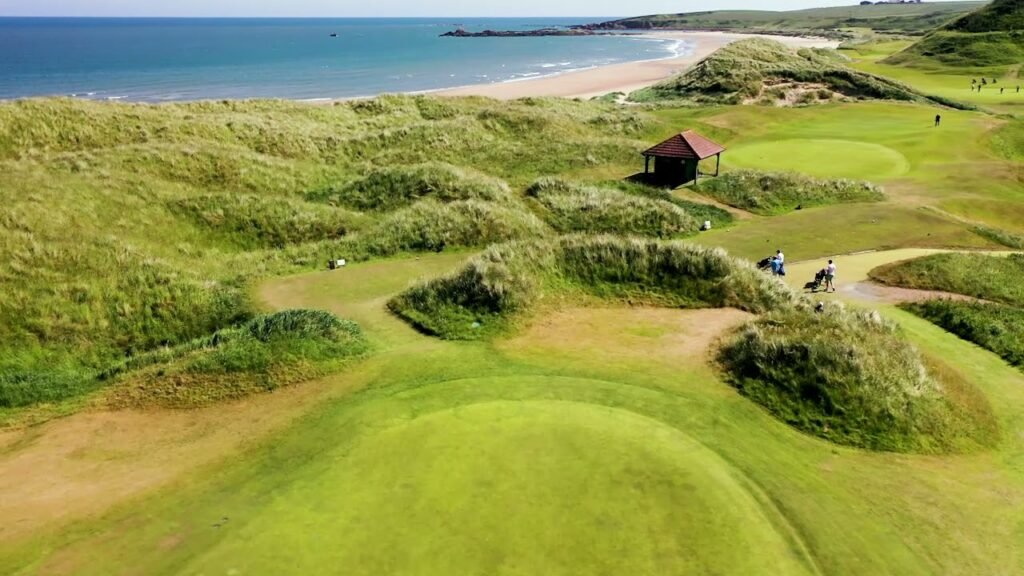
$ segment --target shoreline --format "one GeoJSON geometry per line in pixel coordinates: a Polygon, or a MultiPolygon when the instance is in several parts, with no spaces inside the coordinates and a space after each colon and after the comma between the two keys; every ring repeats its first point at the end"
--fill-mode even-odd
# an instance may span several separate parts
{"type": "Polygon", "coordinates": [[[481,96],[504,100],[510,100],[527,97],[559,97],[588,99],[616,92],[627,94],[652,85],[681,73],[719,49],[736,41],[749,38],[765,38],[778,41],[790,47],[801,48],[823,47],[836,48],[840,42],[824,38],[721,32],[665,31],[640,34],[639,37],[661,40],[677,40],[685,43],[691,48],[686,54],[662,58],[601,66],[575,71],[569,71],[541,77],[489,84],[480,84],[418,92],[417,93],[448,97],[481,96]]]}

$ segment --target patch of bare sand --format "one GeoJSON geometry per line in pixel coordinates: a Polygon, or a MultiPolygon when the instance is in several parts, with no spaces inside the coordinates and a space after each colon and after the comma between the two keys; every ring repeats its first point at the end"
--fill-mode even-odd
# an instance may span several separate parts
{"type": "Polygon", "coordinates": [[[498,344],[499,348],[506,350],[539,350],[570,356],[600,357],[603,361],[638,360],[668,364],[691,363],[706,363],[708,350],[721,335],[752,318],[751,314],[735,309],[707,309],[687,310],[652,308],[617,307],[613,308],[568,308],[543,314],[518,336],[498,344]]]}
{"type": "Polygon", "coordinates": [[[117,505],[184,479],[188,474],[238,453],[274,432],[280,431],[317,403],[360,386],[361,378],[345,374],[286,388],[274,392],[198,410],[88,411],[31,428],[0,432],[0,541],[14,541],[41,529],[54,530],[67,523],[102,514],[117,505]]]}

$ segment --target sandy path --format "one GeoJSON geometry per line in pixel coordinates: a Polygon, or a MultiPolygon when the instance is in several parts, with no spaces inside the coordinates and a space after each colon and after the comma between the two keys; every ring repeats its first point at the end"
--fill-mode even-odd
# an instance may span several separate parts
{"type": "MultiPolygon", "coordinates": [[[[435,94],[447,96],[483,96],[501,99],[513,99],[533,96],[570,97],[589,98],[615,92],[628,93],[649,86],[683,71],[720,48],[738,40],[760,36],[755,35],[713,32],[653,32],[643,36],[665,39],[677,39],[687,41],[694,45],[692,53],[677,58],[619,64],[530,80],[469,86],[439,91],[435,94]]],[[[837,47],[838,42],[817,38],[771,36],[767,37],[793,47],[837,47]]],[[[470,43],[473,39],[452,39],[470,43]]]]}

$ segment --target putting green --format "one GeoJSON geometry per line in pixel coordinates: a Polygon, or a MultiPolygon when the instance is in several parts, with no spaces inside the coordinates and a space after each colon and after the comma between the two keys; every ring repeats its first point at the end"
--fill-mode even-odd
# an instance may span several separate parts
{"type": "Polygon", "coordinates": [[[899,176],[910,170],[910,163],[904,155],[893,149],[880,144],[847,140],[821,139],[790,139],[759,142],[732,147],[723,158],[728,166],[770,170],[798,171],[820,177],[851,178],[874,180],[899,176]]]}
{"type": "Polygon", "coordinates": [[[775,524],[779,514],[765,509],[740,476],[716,454],[677,429],[625,410],[572,402],[543,400],[535,401],[494,401],[445,409],[409,419],[392,419],[320,459],[315,469],[281,491],[242,528],[190,563],[184,573],[369,574],[802,574],[810,571],[775,524]]]}

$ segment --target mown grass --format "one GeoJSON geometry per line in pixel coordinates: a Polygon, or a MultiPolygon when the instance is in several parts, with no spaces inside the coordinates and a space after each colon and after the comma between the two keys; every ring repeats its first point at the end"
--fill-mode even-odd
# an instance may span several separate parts
{"type": "Polygon", "coordinates": [[[337,188],[331,187],[310,194],[311,199],[331,202],[362,211],[388,211],[407,206],[424,197],[430,197],[442,202],[461,200],[477,200],[495,202],[510,201],[511,193],[508,185],[499,179],[487,176],[477,171],[440,163],[429,163],[420,165],[384,167],[377,168],[364,177],[337,188]]]}
{"type": "Polygon", "coordinates": [[[1024,283],[1020,282],[1024,274],[1024,254],[1013,254],[1005,257],[966,253],[946,253],[927,256],[876,268],[870,272],[870,278],[874,281],[893,286],[950,292],[1016,306],[1024,306],[1024,283]]]}
{"type": "Polygon", "coordinates": [[[829,305],[819,313],[798,309],[775,312],[750,323],[722,348],[719,359],[735,385],[744,394],[782,420],[806,432],[840,443],[877,450],[904,452],[947,452],[987,445],[992,438],[987,419],[975,420],[972,408],[956,406],[944,394],[940,383],[930,376],[918,351],[908,343],[897,327],[874,312],[849,309],[840,305],[829,305]]]}
{"type": "MultiPolygon", "coordinates": [[[[755,38],[733,43],[717,51],[681,75],[631,94],[630,99],[637,102],[681,101],[703,104],[740,104],[768,97],[768,101],[786,99],[788,91],[808,89],[814,96],[822,90],[829,92],[823,100],[832,101],[832,92],[848,98],[864,98],[911,101],[926,101],[934,99],[905,84],[850,68],[832,51],[805,49],[795,51],[777,41],[755,38]]],[[[823,99],[816,96],[796,103],[813,103],[823,99]]],[[[943,100],[943,104],[951,105],[956,103],[943,100]]]]}
{"type": "Polygon", "coordinates": [[[634,235],[666,239],[695,233],[699,227],[698,221],[677,204],[648,196],[632,195],[615,189],[575,184],[564,180],[548,178],[540,180],[531,185],[526,192],[527,196],[536,200],[543,208],[543,215],[550,225],[561,233],[583,232],[634,235]]]}
{"type": "Polygon", "coordinates": [[[801,208],[824,205],[863,202],[876,202],[885,199],[880,187],[864,181],[813,178],[796,173],[768,172],[749,170],[737,170],[725,173],[717,178],[706,179],[693,189],[698,192],[728,205],[763,215],[774,215],[788,212],[801,208]]]}

